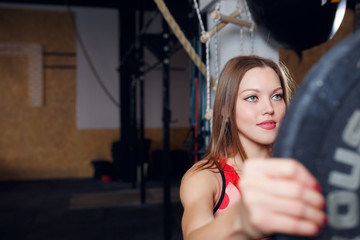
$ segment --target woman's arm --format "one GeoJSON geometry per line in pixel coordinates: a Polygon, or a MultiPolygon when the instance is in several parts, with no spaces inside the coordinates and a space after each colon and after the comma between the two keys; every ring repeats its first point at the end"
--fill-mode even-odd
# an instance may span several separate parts
{"type": "Polygon", "coordinates": [[[325,201],[319,190],[319,186],[316,180],[299,162],[289,159],[250,159],[245,162],[239,185],[242,193],[242,198],[217,217],[213,217],[214,194],[219,190],[217,176],[209,170],[203,170],[195,172],[191,171],[184,176],[180,190],[180,195],[184,210],[182,222],[183,236],[185,240],[194,239],[246,239],[257,238],[277,233],[307,236],[312,236],[317,234],[326,222],[326,216],[323,211],[325,201]]]}
{"type": "Polygon", "coordinates": [[[191,169],[183,177],[180,189],[180,196],[182,204],[184,208],[184,212],[182,220],[183,240],[200,239],[217,239],[221,240],[230,239],[236,236],[237,240],[242,234],[239,214],[240,213],[239,204],[229,207],[227,211],[224,212],[215,218],[213,215],[214,201],[221,190],[221,185],[215,173],[208,169],[195,171],[191,169]]]}

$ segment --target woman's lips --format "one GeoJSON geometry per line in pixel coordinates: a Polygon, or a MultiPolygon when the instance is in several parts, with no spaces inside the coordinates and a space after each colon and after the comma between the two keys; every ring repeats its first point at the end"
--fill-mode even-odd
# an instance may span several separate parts
{"type": "Polygon", "coordinates": [[[264,129],[269,130],[274,129],[276,126],[276,122],[272,120],[269,120],[262,122],[256,125],[264,129]]]}

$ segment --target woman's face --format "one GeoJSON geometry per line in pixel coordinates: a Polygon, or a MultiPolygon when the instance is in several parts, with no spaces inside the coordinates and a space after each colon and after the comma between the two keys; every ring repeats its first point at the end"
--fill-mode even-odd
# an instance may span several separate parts
{"type": "Polygon", "coordinates": [[[261,145],[270,145],[274,143],[276,137],[282,120],[285,114],[286,106],[283,96],[283,91],[279,78],[273,69],[269,67],[257,67],[247,71],[240,83],[236,105],[236,122],[239,133],[240,140],[245,147],[250,143],[253,143],[261,145]]]}

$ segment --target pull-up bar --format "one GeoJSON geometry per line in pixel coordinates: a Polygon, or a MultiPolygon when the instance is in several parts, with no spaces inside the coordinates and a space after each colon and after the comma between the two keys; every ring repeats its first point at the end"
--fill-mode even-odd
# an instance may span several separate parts
{"type": "MultiPolygon", "coordinates": [[[[228,22],[222,21],[221,22],[217,24],[217,25],[207,32],[200,37],[200,41],[203,43],[204,43],[212,37],[215,33],[219,31],[226,26],[228,22]]],[[[228,16],[230,17],[236,17],[240,15],[242,11],[241,9],[237,9],[228,16]]]]}

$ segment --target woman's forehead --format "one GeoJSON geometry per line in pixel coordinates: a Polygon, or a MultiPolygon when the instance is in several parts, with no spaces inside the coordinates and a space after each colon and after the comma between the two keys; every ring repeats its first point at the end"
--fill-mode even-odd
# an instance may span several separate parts
{"type": "Polygon", "coordinates": [[[281,87],[281,83],[279,78],[275,71],[272,68],[268,67],[256,67],[247,71],[241,81],[239,87],[239,91],[242,91],[248,89],[256,89],[260,90],[266,88],[276,88],[281,87]]]}

